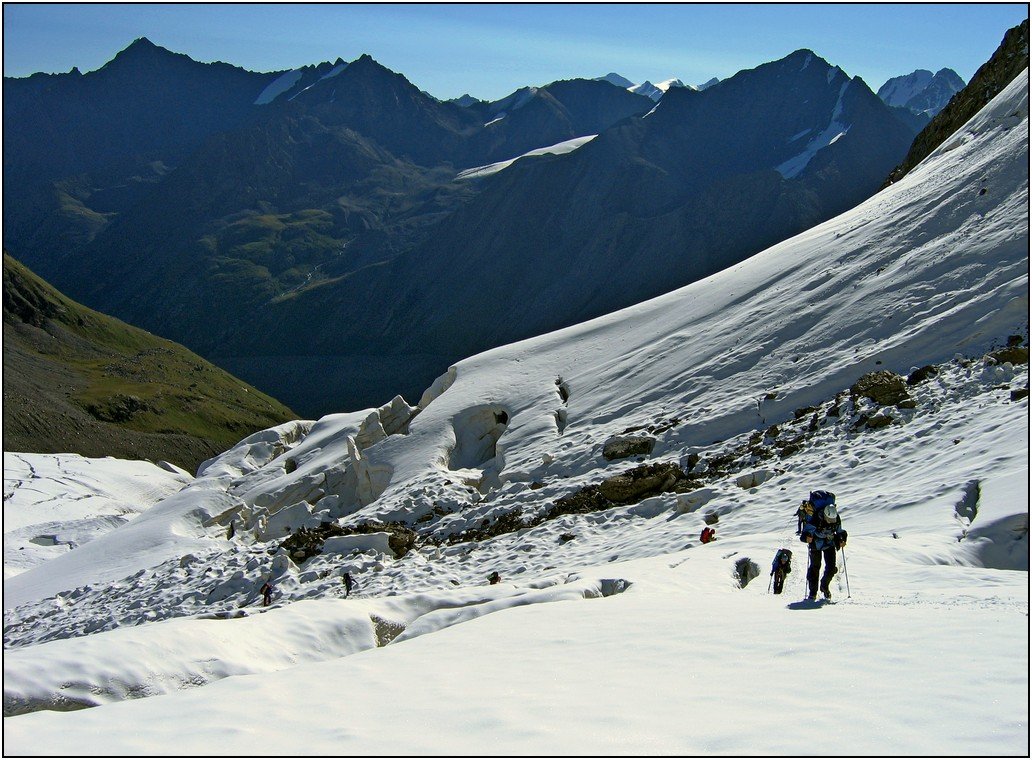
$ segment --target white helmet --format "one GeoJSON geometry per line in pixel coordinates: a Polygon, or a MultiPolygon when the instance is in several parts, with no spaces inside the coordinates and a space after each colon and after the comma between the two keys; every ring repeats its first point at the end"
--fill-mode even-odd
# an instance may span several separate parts
{"type": "Polygon", "coordinates": [[[825,521],[830,523],[835,522],[838,517],[838,513],[836,508],[834,504],[828,504],[824,509],[823,513],[825,521]]]}

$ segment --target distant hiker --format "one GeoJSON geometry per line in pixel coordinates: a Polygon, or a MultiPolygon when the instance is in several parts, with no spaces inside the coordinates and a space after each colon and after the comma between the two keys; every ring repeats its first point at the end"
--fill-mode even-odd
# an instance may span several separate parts
{"type": "Polygon", "coordinates": [[[353,580],[350,572],[345,572],[342,576],[342,581],[345,587],[345,597],[350,596],[351,591],[353,587],[353,580]]]}
{"type": "Polygon", "coordinates": [[[835,553],[837,549],[841,549],[846,543],[847,533],[841,527],[841,519],[837,511],[834,494],[824,491],[815,491],[810,494],[809,500],[803,502],[798,511],[800,541],[805,541],[809,546],[809,564],[807,574],[809,600],[816,600],[822,556],[824,563],[824,572],[820,579],[820,589],[825,599],[831,599],[830,582],[837,570],[835,553]]]}
{"type": "Polygon", "coordinates": [[[492,585],[499,583],[501,579],[499,574],[496,570],[488,576],[489,583],[492,585]]]}
{"type": "Polygon", "coordinates": [[[704,544],[708,543],[715,539],[715,529],[709,526],[705,526],[700,535],[700,541],[704,544]]]}
{"type": "Polygon", "coordinates": [[[772,565],[771,574],[773,582],[773,594],[781,594],[783,589],[786,576],[791,572],[791,560],[792,552],[785,548],[780,548],[775,556],[772,565]]]}
{"type": "Polygon", "coordinates": [[[263,596],[263,606],[269,606],[271,602],[272,588],[269,582],[265,582],[260,591],[263,596]]]}

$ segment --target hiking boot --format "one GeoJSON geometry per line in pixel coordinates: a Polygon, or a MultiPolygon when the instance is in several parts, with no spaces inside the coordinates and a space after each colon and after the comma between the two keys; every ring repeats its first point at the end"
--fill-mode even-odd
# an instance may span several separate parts
{"type": "Polygon", "coordinates": [[[821,585],[821,593],[825,599],[831,599],[831,593],[829,583],[829,581],[824,581],[821,585]]]}

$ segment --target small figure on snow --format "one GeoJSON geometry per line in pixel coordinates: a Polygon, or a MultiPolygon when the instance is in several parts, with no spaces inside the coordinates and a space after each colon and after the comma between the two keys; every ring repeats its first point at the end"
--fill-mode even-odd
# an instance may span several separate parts
{"type": "Polygon", "coordinates": [[[777,551],[772,564],[771,574],[773,582],[773,594],[782,594],[786,576],[791,572],[791,560],[792,552],[786,548],[782,548],[777,551]]]}
{"type": "Polygon", "coordinates": [[[489,583],[492,585],[498,584],[501,580],[500,575],[497,571],[493,571],[488,577],[489,583]]]}
{"type": "Polygon", "coordinates": [[[836,552],[846,544],[847,533],[841,528],[841,519],[837,511],[834,494],[824,491],[815,491],[810,494],[809,500],[803,502],[798,511],[798,520],[800,540],[805,541],[809,547],[809,564],[807,574],[809,600],[816,600],[822,557],[824,564],[824,572],[820,579],[820,590],[825,599],[831,599],[830,582],[837,572],[836,552]]]}
{"type": "Polygon", "coordinates": [[[715,539],[715,529],[710,526],[705,526],[700,535],[700,541],[704,544],[708,543],[715,539]]]}
{"type": "Polygon", "coordinates": [[[271,602],[271,596],[273,591],[272,587],[267,580],[261,588],[260,592],[263,596],[263,606],[269,606],[271,602]]]}
{"type": "Polygon", "coordinates": [[[351,591],[353,587],[353,579],[350,572],[344,572],[342,576],[341,575],[342,581],[345,587],[345,597],[350,596],[351,591]]]}

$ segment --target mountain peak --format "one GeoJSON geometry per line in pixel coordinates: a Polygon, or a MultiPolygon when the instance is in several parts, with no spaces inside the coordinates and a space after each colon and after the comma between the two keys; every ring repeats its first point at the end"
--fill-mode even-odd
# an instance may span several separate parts
{"type": "Polygon", "coordinates": [[[113,59],[106,64],[105,68],[115,63],[131,62],[135,63],[143,61],[177,57],[190,58],[184,54],[179,54],[157,45],[144,36],[136,39],[129,45],[115,55],[113,59]]]}
{"type": "Polygon", "coordinates": [[[780,60],[775,62],[790,66],[799,66],[801,70],[805,70],[810,66],[816,64],[820,69],[825,70],[835,68],[826,60],[808,48],[804,48],[794,51],[780,60]]]}
{"type": "Polygon", "coordinates": [[[399,76],[397,73],[389,69],[377,61],[376,61],[369,53],[364,53],[349,64],[346,64],[347,70],[350,74],[377,74],[382,75],[387,74],[399,76]]]}
{"type": "Polygon", "coordinates": [[[136,39],[128,46],[117,55],[121,56],[130,55],[135,57],[144,56],[152,56],[157,54],[176,55],[173,52],[154,43],[146,37],[141,37],[136,39]]]}
{"type": "Polygon", "coordinates": [[[140,49],[154,49],[158,47],[146,37],[138,37],[125,50],[140,49]]]}
{"type": "Polygon", "coordinates": [[[599,81],[605,81],[622,88],[629,88],[634,86],[634,83],[622,76],[614,72],[610,72],[604,76],[596,78],[599,81]]]}

